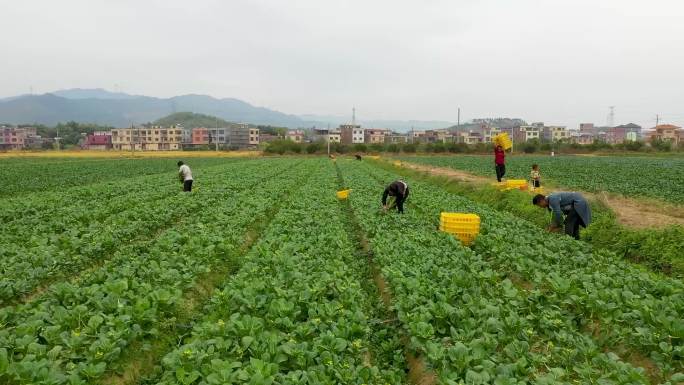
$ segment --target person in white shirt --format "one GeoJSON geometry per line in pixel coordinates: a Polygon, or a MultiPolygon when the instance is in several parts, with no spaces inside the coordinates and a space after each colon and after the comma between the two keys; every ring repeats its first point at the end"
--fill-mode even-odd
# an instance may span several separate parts
{"type": "Polygon", "coordinates": [[[179,167],[179,178],[183,185],[183,192],[191,192],[192,189],[193,179],[191,170],[189,166],[184,164],[181,160],[177,164],[179,167]]]}

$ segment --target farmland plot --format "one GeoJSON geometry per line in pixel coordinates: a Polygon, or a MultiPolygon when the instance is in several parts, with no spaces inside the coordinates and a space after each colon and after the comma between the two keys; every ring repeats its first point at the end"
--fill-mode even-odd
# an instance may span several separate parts
{"type": "Polygon", "coordinates": [[[393,292],[400,318],[411,337],[412,348],[426,356],[443,383],[519,383],[533,380],[537,383],[650,383],[681,380],[684,307],[684,288],[680,281],[655,276],[631,266],[610,253],[592,252],[587,246],[573,240],[543,233],[530,224],[429,186],[412,183],[411,205],[405,216],[378,214],[379,194],[383,185],[395,179],[396,175],[361,165],[340,163],[349,187],[353,188],[352,204],[370,238],[372,247],[393,292]],[[483,231],[472,250],[463,247],[450,236],[436,232],[440,211],[476,212],[483,218],[483,231]]]}
{"type": "Polygon", "coordinates": [[[366,163],[339,160],[336,164],[324,159],[285,158],[231,161],[195,168],[199,189],[191,194],[180,193],[174,171],[13,196],[0,204],[8,220],[0,225],[7,238],[0,241],[3,262],[0,279],[0,384],[303,384],[403,384],[412,381],[408,351],[425,363],[426,378],[444,384],[675,384],[683,380],[684,286],[681,281],[644,272],[609,252],[591,250],[590,246],[565,237],[543,233],[530,223],[421,182],[408,179],[412,192],[405,215],[380,213],[380,195],[385,185],[399,176],[366,163]],[[452,236],[436,231],[440,211],[475,212],[482,218],[482,232],[472,247],[464,247],[452,236]],[[341,187],[353,188],[349,201],[338,203],[334,192],[341,187]],[[377,266],[390,293],[383,293],[374,273],[377,266]],[[33,208],[21,217],[22,204],[33,208]],[[91,211],[84,202],[98,202],[91,211]],[[45,202],[62,202],[57,208],[45,202]]]}
{"type": "Polygon", "coordinates": [[[354,245],[346,235],[338,205],[334,198],[335,184],[334,170],[328,163],[318,171],[304,188],[307,193],[285,203],[251,252],[246,256],[244,265],[227,284],[212,297],[207,317],[193,329],[192,336],[184,344],[163,359],[165,369],[160,384],[190,383],[211,384],[235,383],[276,384],[400,384],[403,376],[403,358],[394,336],[383,331],[373,317],[378,297],[363,288],[365,259],[356,255],[354,245]]]}
{"type": "MultiPolygon", "coordinates": [[[[1,160],[6,167],[3,177],[3,182],[0,186],[0,196],[9,196],[39,191],[62,190],[70,187],[115,180],[143,175],[150,175],[166,173],[175,166],[177,160],[169,159],[51,159],[44,158],[15,159],[10,158],[1,160]]],[[[230,162],[230,160],[213,158],[197,158],[190,162],[198,168],[230,162]]]]}
{"type": "MultiPolygon", "coordinates": [[[[130,343],[138,340],[155,339],[167,320],[172,320],[182,302],[183,292],[192,287],[198,275],[209,272],[216,263],[225,263],[241,242],[248,225],[277,202],[278,194],[273,191],[285,191],[301,183],[315,164],[308,162],[300,167],[292,167],[277,178],[262,180],[256,184],[249,178],[238,179],[232,189],[226,189],[224,179],[206,181],[203,192],[195,194],[179,194],[180,204],[199,200],[203,204],[180,224],[163,231],[150,243],[125,245],[115,252],[108,263],[79,277],[78,281],[57,283],[49,287],[46,292],[25,304],[0,309],[0,321],[3,325],[0,335],[1,354],[7,357],[5,367],[1,366],[0,378],[10,383],[63,383],[94,382],[113,364],[117,363],[130,343]]],[[[258,169],[265,165],[253,165],[252,174],[259,174],[258,169]]]]}
{"type": "MultiPolygon", "coordinates": [[[[684,158],[619,157],[601,156],[592,157],[574,156],[506,156],[506,177],[512,179],[529,179],[531,165],[535,163],[540,165],[543,179],[568,188],[593,192],[606,191],[631,196],[640,196],[660,199],[680,204],[684,199],[684,158]]],[[[406,161],[467,171],[480,175],[490,176],[495,180],[493,156],[476,156],[460,156],[408,157],[401,158],[406,161]]]]}

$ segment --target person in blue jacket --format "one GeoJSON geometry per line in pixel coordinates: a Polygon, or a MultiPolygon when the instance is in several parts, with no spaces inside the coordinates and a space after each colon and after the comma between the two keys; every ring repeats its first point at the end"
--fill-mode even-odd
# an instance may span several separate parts
{"type": "Polygon", "coordinates": [[[552,223],[549,229],[551,231],[558,231],[564,223],[566,234],[579,240],[579,226],[586,228],[591,222],[591,209],[589,204],[585,198],[580,194],[576,192],[556,192],[546,196],[538,193],[533,199],[532,203],[539,207],[547,209],[553,213],[552,223]],[[563,214],[565,214],[565,220],[563,220],[563,214]]]}

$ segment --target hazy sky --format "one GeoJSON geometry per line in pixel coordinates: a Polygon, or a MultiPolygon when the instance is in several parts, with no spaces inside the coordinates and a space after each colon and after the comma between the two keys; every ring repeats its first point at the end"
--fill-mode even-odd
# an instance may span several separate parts
{"type": "Polygon", "coordinates": [[[659,112],[663,121],[684,125],[684,2],[680,0],[647,1],[617,0],[492,0],[338,1],[316,0],[0,0],[0,97],[28,93],[32,85],[35,94],[72,87],[117,89],[130,93],[163,97],[191,93],[240,98],[251,103],[293,114],[348,114],[354,104],[360,117],[368,119],[415,119],[456,121],[458,105],[462,110],[462,120],[478,117],[515,117],[574,127],[581,121],[605,124],[609,106],[615,105],[615,123],[635,122],[652,127],[659,112]]]}

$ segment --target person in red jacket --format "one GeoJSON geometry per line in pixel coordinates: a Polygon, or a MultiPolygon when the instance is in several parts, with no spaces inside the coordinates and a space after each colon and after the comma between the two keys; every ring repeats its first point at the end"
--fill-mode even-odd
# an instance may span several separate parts
{"type": "Polygon", "coordinates": [[[495,167],[497,179],[498,182],[501,182],[502,177],[505,175],[505,153],[503,148],[498,144],[495,148],[495,167]]]}

